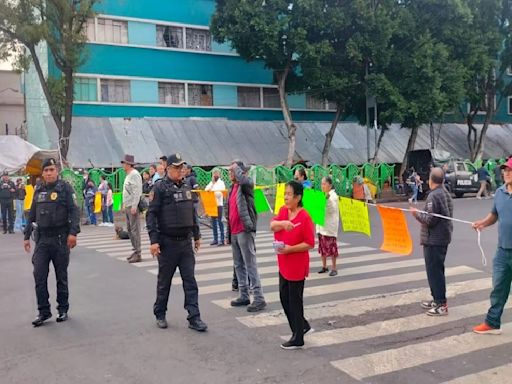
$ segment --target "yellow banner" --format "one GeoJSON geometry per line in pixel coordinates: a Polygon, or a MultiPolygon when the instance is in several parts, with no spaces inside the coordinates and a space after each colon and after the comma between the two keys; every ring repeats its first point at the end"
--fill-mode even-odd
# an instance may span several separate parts
{"type": "Polygon", "coordinates": [[[32,201],[33,203],[34,192],[34,188],[31,184],[25,186],[26,196],[24,202],[24,210],[27,211],[31,209],[32,201]]]}
{"type": "Polygon", "coordinates": [[[218,211],[217,204],[215,196],[215,192],[211,191],[199,191],[200,198],[202,202],[204,210],[206,214],[207,215],[211,217],[217,217],[218,215],[218,211]]]}
{"type": "Polygon", "coordinates": [[[357,232],[365,234],[369,237],[371,237],[371,229],[368,212],[368,207],[364,202],[344,197],[340,197],[339,208],[341,220],[344,232],[357,232]]]}
{"type": "Polygon", "coordinates": [[[94,213],[101,213],[102,205],[102,196],[101,192],[96,192],[94,202],[94,213]]]}
{"type": "Polygon", "coordinates": [[[275,203],[274,214],[276,215],[278,214],[280,209],[284,204],[284,199],[285,185],[287,184],[281,183],[277,184],[276,193],[275,203]]]}
{"type": "Polygon", "coordinates": [[[377,205],[378,210],[382,221],[384,239],[381,248],[381,250],[402,255],[410,255],[413,249],[413,245],[408,228],[407,221],[404,213],[400,210],[377,205]]]}

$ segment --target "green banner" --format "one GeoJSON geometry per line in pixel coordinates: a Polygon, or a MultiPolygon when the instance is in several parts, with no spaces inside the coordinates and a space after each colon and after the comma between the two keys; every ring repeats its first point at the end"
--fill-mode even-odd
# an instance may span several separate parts
{"type": "Polygon", "coordinates": [[[113,196],[113,211],[117,212],[121,210],[122,208],[122,193],[113,193],[112,198],[113,196]]]}
{"type": "Polygon", "coordinates": [[[304,207],[310,215],[314,223],[320,225],[324,225],[325,221],[325,215],[327,200],[324,192],[316,190],[310,189],[304,189],[303,203],[304,207]]]}
{"type": "Polygon", "coordinates": [[[271,212],[272,210],[268,201],[262,189],[255,189],[254,194],[254,198],[256,211],[258,214],[266,212],[271,212]]]}

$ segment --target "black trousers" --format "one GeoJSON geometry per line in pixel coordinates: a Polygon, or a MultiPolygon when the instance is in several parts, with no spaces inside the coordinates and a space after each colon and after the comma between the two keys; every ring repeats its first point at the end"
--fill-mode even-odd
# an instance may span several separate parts
{"type": "Polygon", "coordinates": [[[303,343],[304,331],[309,325],[304,316],[303,297],[304,285],[305,281],[290,281],[286,279],[279,273],[279,286],[280,300],[283,308],[288,320],[288,322],[293,334],[292,339],[299,343],[303,343]]]}
{"type": "Polygon", "coordinates": [[[13,200],[2,200],[0,203],[2,219],[4,233],[6,231],[13,231],[14,227],[14,215],[13,200]]]}
{"type": "Polygon", "coordinates": [[[38,239],[32,259],[36,294],[39,313],[43,315],[47,314],[51,314],[47,281],[49,272],[49,265],[51,260],[54,267],[56,277],[57,289],[57,309],[59,313],[65,313],[69,310],[68,270],[70,250],[67,245],[67,234],[62,235],[49,237],[42,236],[38,239]]]}
{"type": "Polygon", "coordinates": [[[154,306],[154,314],[157,319],[164,318],[167,311],[168,300],[173,276],[177,268],[179,268],[184,292],[185,296],[184,307],[188,312],[188,320],[195,318],[200,316],[198,301],[198,288],[194,273],[195,263],[195,256],[192,245],[191,239],[183,240],[174,240],[168,237],[162,235],[160,241],[160,247],[161,253],[158,259],[159,266],[157,286],[157,294],[154,306]]]}
{"type": "Polygon", "coordinates": [[[424,245],[424,256],[428,281],[433,299],[438,304],[444,304],[447,302],[446,297],[446,291],[445,268],[444,264],[445,262],[448,246],[436,246],[424,245]]]}

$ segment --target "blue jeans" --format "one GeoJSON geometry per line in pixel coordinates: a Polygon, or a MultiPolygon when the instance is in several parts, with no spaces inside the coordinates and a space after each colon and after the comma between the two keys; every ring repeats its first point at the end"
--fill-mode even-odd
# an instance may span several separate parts
{"type": "Polygon", "coordinates": [[[216,217],[212,217],[211,220],[213,232],[213,238],[214,236],[213,242],[218,243],[219,234],[218,233],[220,230],[220,243],[224,245],[224,226],[222,221],[223,211],[223,206],[219,206],[217,207],[218,211],[218,216],[216,217]]]}
{"type": "Polygon", "coordinates": [[[241,299],[249,299],[249,283],[254,295],[254,302],[259,303],[264,302],[264,298],[261,285],[260,279],[257,268],[256,256],[255,239],[256,234],[253,232],[243,232],[237,234],[231,235],[231,242],[235,269],[237,277],[239,290],[241,299]]]}
{"type": "Polygon", "coordinates": [[[493,289],[490,296],[491,306],[488,311],[485,322],[492,327],[496,328],[500,328],[501,324],[501,317],[510,292],[512,280],[512,249],[505,249],[498,247],[493,262],[493,289]]]}
{"type": "Polygon", "coordinates": [[[107,210],[108,222],[113,223],[114,223],[113,209],[113,205],[111,205],[107,207],[107,210]]]}
{"type": "Polygon", "coordinates": [[[25,227],[26,223],[24,216],[24,201],[22,200],[15,200],[16,212],[16,214],[14,228],[17,231],[21,231],[23,227],[24,225],[25,227]]]}
{"type": "Polygon", "coordinates": [[[94,212],[94,207],[92,203],[88,202],[86,205],[88,218],[91,225],[95,225],[97,224],[96,215],[94,212]]]}
{"type": "Polygon", "coordinates": [[[413,191],[412,197],[412,201],[417,202],[418,192],[419,190],[418,185],[414,184],[413,186],[412,184],[412,193],[413,191]]]}

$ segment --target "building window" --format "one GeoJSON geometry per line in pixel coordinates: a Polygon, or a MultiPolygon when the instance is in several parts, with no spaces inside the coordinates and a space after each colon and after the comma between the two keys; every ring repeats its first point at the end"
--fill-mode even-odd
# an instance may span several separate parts
{"type": "Polygon", "coordinates": [[[279,108],[281,107],[278,89],[274,88],[263,88],[263,104],[264,108],[279,108]]]}
{"type": "Polygon", "coordinates": [[[93,78],[83,78],[77,77],[74,81],[74,96],[76,101],[97,101],[97,80],[93,78]]]}
{"type": "Polygon", "coordinates": [[[261,108],[260,92],[260,88],[256,87],[237,87],[238,101],[238,107],[256,108],[261,108]]]}
{"type": "Polygon", "coordinates": [[[510,115],[512,115],[512,97],[508,97],[508,109],[507,113],[510,115]]]}
{"type": "Polygon", "coordinates": [[[198,29],[186,28],[186,48],[191,50],[204,51],[211,51],[211,36],[209,30],[198,29]]]}
{"type": "Polygon", "coordinates": [[[98,26],[98,30],[97,41],[101,42],[123,44],[128,44],[128,25],[126,21],[122,21],[102,18],[98,18],[97,21],[98,26]]]}
{"type": "Polygon", "coordinates": [[[210,85],[192,84],[188,84],[188,101],[189,105],[194,106],[213,106],[212,86],[210,85]]]}
{"type": "Polygon", "coordinates": [[[157,46],[162,47],[166,47],[183,49],[183,28],[179,27],[169,26],[157,26],[157,46]]]}
{"type": "Polygon", "coordinates": [[[101,102],[122,103],[129,103],[131,99],[130,94],[130,82],[127,80],[119,80],[101,79],[101,102]]]}
{"type": "Polygon", "coordinates": [[[318,110],[325,110],[325,103],[323,100],[316,98],[311,95],[306,95],[306,105],[307,109],[318,110]]]}
{"type": "Polygon", "coordinates": [[[96,40],[95,23],[95,19],[93,18],[89,18],[86,23],[84,33],[87,38],[88,41],[94,41],[96,40]]]}
{"type": "Polygon", "coordinates": [[[160,104],[179,105],[186,105],[185,96],[185,84],[181,83],[158,83],[159,93],[159,100],[160,104]]]}

